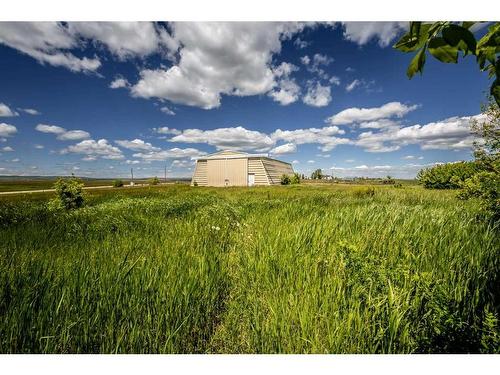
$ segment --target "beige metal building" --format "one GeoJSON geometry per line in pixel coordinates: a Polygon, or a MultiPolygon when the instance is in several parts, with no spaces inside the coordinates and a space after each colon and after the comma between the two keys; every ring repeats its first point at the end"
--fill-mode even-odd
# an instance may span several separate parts
{"type": "Polygon", "coordinates": [[[232,151],[221,151],[197,159],[196,165],[191,184],[201,186],[243,186],[266,185],[280,184],[282,174],[292,175],[294,172],[291,164],[271,158],[264,154],[250,154],[242,152],[232,151]]]}

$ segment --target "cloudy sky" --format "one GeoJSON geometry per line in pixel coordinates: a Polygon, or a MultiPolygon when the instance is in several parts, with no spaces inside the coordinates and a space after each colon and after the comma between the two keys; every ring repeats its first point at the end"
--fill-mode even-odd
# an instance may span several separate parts
{"type": "Polygon", "coordinates": [[[20,23],[0,23],[0,175],[53,175],[70,174],[95,177],[129,176],[131,166],[137,176],[162,176],[166,166],[169,176],[191,176],[194,157],[224,149],[233,149],[266,154],[292,163],[296,171],[308,174],[314,169],[321,168],[338,176],[380,176],[413,177],[421,167],[432,163],[471,159],[472,138],[469,132],[470,118],[477,116],[489,84],[486,75],[479,73],[474,59],[469,57],[457,64],[442,64],[428,57],[424,75],[408,80],[405,72],[411,56],[393,50],[391,46],[407,27],[407,22],[329,23],[20,23]]]}

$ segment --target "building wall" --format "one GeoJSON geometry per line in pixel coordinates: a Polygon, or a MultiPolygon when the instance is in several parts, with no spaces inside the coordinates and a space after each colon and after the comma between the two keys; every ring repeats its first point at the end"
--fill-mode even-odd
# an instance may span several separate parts
{"type": "Polygon", "coordinates": [[[284,174],[291,175],[294,173],[292,168],[290,164],[276,160],[265,158],[261,158],[262,162],[267,173],[270,184],[281,184],[281,176],[284,174]]]}
{"type": "Polygon", "coordinates": [[[239,158],[237,159],[208,159],[207,177],[208,186],[247,186],[247,158],[239,158]]]}
{"type": "Polygon", "coordinates": [[[276,160],[269,159],[264,157],[234,158],[224,158],[224,156],[235,156],[236,153],[227,152],[222,155],[220,159],[216,158],[212,159],[198,160],[193,174],[192,185],[196,181],[199,186],[216,186],[220,187],[227,186],[248,186],[248,174],[255,174],[255,185],[261,185],[280,184],[282,174],[293,175],[293,170],[290,164],[276,160]]]}
{"type": "Polygon", "coordinates": [[[266,171],[262,162],[262,158],[249,158],[248,161],[248,172],[249,174],[253,173],[255,176],[255,185],[269,185],[269,182],[266,171]]]}
{"type": "Polygon", "coordinates": [[[191,184],[194,185],[195,180],[197,182],[198,186],[208,186],[207,171],[207,160],[198,160],[196,164],[191,184]]]}

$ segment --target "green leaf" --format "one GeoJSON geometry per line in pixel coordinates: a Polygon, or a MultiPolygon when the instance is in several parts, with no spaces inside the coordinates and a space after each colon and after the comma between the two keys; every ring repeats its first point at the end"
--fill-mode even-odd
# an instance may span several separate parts
{"type": "Polygon", "coordinates": [[[500,82],[498,77],[492,84],[490,89],[490,93],[494,98],[498,106],[500,106],[500,82]]]}
{"type": "Polygon", "coordinates": [[[494,65],[495,61],[495,57],[496,55],[495,50],[497,50],[493,47],[483,47],[477,49],[477,62],[479,65],[480,69],[484,71],[484,70],[489,68],[485,65],[487,61],[494,65]]]}
{"type": "Polygon", "coordinates": [[[431,25],[432,24],[422,24],[419,22],[411,22],[410,31],[401,37],[400,39],[393,47],[403,52],[411,52],[415,51],[423,46],[427,42],[428,38],[428,31],[431,25]]]}
{"type": "Polygon", "coordinates": [[[471,29],[469,28],[478,22],[472,21],[473,22],[467,21],[463,21],[462,23],[462,27],[467,29],[471,29]]]}
{"type": "Polygon", "coordinates": [[[449,63],[457,63],[458,59],[458,47],[450,46],[444,39],[440,37],[436,37],[431,40],[428,45],[429,52],[437,59],[442,62],[449,63]]]}
{"type": "Polygon", "coordinates": [[[418,38],[407,33],[392,47],[403,52],[410,52],[414,51],[419,48],[418,47],[418,38]]]}
{"type": "Polygon", "coordinates": [[[477,44],[477,48],[490,47],[498,47],[500,44],[500,22],[497,22],[488,29],[489,31],[481,38],[477,44]]]}
{"type": "Polygon", "coordinates": [[[461,50],[466,54],[470,53],[475,55],[476,51],[476,41],[474,35],[467,29],[460,26],[454,24],[450,24],[443,28],[442,33],[443,39],[451,46],[456,47],[461,50]]]}
{"type": "Polygon", "coordinates": [[[417,35],[417,36],[419,35],[419,31],[422,24],[422,22],[420,21],[412,21],[411,23],[410,21],[410,26],[409,30],[410,34],[417,35]]]}
{"type": "Polygon", "coordinates": [[[423,73],[423,69],[425,62],[425,57],[426,59],[425,52],[426,48],[424,47],[416,54],[410,63],[407,70],[407,75],[410,80],[417,72],[423,73]]]}
{"type": "Polygon", "coordinates": [[[444,27],[450,23],[448,22],[436,22],[432,24],[431,25],[428,31],[429,38],[430,37],[434,37],[440,33],[443,27],[444,27]]]}
{"type": "Polygon", "coordinates": [[[490,64],[487,68],[486,71],[488,71],[488,78],[490,78],[490,79],[497,75],[496,71],[494,66],[490,64]]]}

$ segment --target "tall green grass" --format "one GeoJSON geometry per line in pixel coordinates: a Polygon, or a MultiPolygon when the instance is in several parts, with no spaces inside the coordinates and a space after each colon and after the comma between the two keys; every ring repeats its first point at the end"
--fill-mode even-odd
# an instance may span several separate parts
{"type": "Polygon", "coordinates": [[[428,191],[418,188],[327,186],[216,189],[173,186],[156,189],[91,194],[86,208],[66,213],[48,211],[43,200],[0,203],[0,352],[35,353],[368,353],[455,352],[500,352],[499,297],[500,243],[497,230],[480,219],[475,202],[456,200],[452,192],[428,191]]]}

